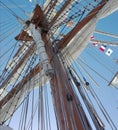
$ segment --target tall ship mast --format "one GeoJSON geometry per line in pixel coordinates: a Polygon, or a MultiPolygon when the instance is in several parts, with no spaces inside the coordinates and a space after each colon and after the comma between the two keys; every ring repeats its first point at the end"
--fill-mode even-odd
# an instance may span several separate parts
{"type": "MultiPolygon", "coordinates": [[[[22,1],[14,0],[0,0],[0,12],[1,16],[0,25],[0,130],[118,130],[118,122],[116,118],[118,113],[117,109],[118,99],[117,93],[118,89],[118,32],[103,31],[102,26],[104,25],[98,26],[102,28],[97,28],[100,21],[104,20],[113,14],[118,16],[118,0],[26,0],[22,1]],[[116,103],[111,98],[116,99],[116,103]],[[108,101],[104,99],[108,97],[108,101]],[[114,118],[110,115],[114,114],[114,118]],[[112,107],[113,102],[115,107],[112,107]],[[107,110],[108,105],[110,109],[107,110]]],[[[112,24],[110,28],[116,26],[112,24]]]]}

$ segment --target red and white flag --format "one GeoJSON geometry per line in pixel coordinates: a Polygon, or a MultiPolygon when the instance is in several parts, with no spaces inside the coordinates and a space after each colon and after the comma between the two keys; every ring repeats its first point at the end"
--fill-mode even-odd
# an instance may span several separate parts
{"type": "Polygon", "coordinates": [[[93,34],[90,38],[91,40],[95,38],[94,37],[93,34]]]}
{"type": "Polygon", "coordinates": [[[103,52],[105,51],[106,47],[106,45],[102,45],[102,47],[101,45],[99,49],[103,52]]]}
{"type": "Polygon", "coordinates": [[[94,42],[92,43],[94,46],[98,46],[98,42],[94,42]]]}

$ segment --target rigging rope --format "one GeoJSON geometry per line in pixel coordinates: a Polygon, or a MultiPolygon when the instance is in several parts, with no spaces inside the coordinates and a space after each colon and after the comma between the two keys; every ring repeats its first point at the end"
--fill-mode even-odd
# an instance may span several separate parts
{"type": "MultiPolygon", "coordinates": [[[[46,128],[46,126],[42,127],[45,128],[46,128]]],[[[40,117],[43,118],[45,117],[40,117]]],[[[61,100],[63,100],[62,98],[61,100]]],[[[44,125],[46,125],[45,123],[44,125]]],[[[43,114],[43,116],[44,116],[44,115],[43,114]]],[[[43,119],[42,118],[42,120],[43,120],[43,119]]],[[[44,120],[44,122],[45,122],[45,121],[44,120]]]]}
{"type": "MultiPolygon", "coordinates": [[[[8,59],[9,59],[7,62],[7,65],[8,63],[14,51],[16,46],[17,46],[17,41],[16,43],[8,59]]],[[[3,78],[4,76],[4,79],[6,75],[5,74],[7,71],[6,67],[3,71],[2,75],[0,76],[3,78]]],[[[0,81],[2,82],[3,80],[3,79],[0,81]]]]}
{"type": "MultiPolygon", "coordinates": [[[[103,69],[107,69],[110,73],[114,74],[113,71],[114,70],[111,70],[112,67],[105,64],[103,64],[105,63],[100,60],[101,59],[100,56],[96,56],[96,53],[93,52],[91,53],[88,51],[85,52],[89,55],[96,61],[101,65],[103,65],[101,66],[105,68],[103,69]]],[[[91,51],[92,51],[92,50],[91,49],[91,51]]]]}
{"type": "MultiPolygon", "coordinates": [[[[86,97],[87,96],[83,93],[83,88],[86,89],[84,87],[82,88],[80,85],[81,84],[77,81],[76,77],[74,77],[71,70],[69,68],[70,73],[75,85],[76,85],[77,88],[83,100],[83,101],[86,106],[89,113],[91,117],[93,122],[94,122],[94,126],[95,125],[97,130],[99,129],[101,129],[99,130],[104,129],[104,125],[96,112],[93,106],[93,104],[90,104],[86,97]],[[96,117],[97,115],[97,119],[96,121],[96,117]]],[[[77,76],[78,78],[78,75],[77,76]]]]}
{"type": "MultiPolygon", "coordinates": [[[[79,112],[79,116],[81,116],[81,120],[83,124],[83,127],[85,127],[86,130],[86,125],[85,124],[86,121],[87,121],[87,119],[85,113],[84,113],[84,116],[85,118],[83,119],[83,114],[81,113],[82,110],[81,110],[81,107],[79,107],[78,102],[77,102],[74,104],[76,106],[76,109],[79,112]],[[86,121],[85,120],[86,119],[86,121]]],[[[61,54],[60,57],[62,57],[60,59],[62,58],[62,63],[64,64],[65,67],[64,68],[65,68],[65,71],[66,71],[67,75],[68,76],[67,68],[66,69],[65,62],[67,64],[66,60],[65,61],[63,55],[61,54]]],[[[75,124],[74,124],[74,120],[71,120],[74,125],[73,125],[74,129],[77,129],[75,124]],[[75,126],[75,127],[74,127],[75,126]]],[[[73,88],[73,86],[71,85],[72,86],[72,89],[73,90],[75,95],[77,96],[74,88],[73,88]]],[[[70,112],[73,113],[73,111],[70,112]]],[[[70,80],[70,78],[68,80],[70,80]]],[[[74,115],[72,116],[73,117],[74,115]]],[[[81,103],[80,103],[81,104],[81,103]]],[[[81,106],[81,105],[80,106],[81,106]]],[[[71,109],[72,110],[72,109],[71,109]]],[[[74,119],[74,118],[73,118],[74,119]]],[[[90,127],[90,126],[89,127],[90,127]]]]}
{"type": "Polygon", "coordinates": [[[4,34],[2,35],[5,37],[0,37],[1,39],[0,38],[0,43],[2,43],[4,41],[14,33],[16,32],[19,27],[17,25],[15,28],[10,28],[8,33],[8,31],[4,34]]]}
{"type": "Polygon", "coordinates": [[[10,13],[16,18],[20,18],[18,17],[20,16],[16,15],[16,13],[15,13],[6,5],[2,2],[0,0],[1,5],[6,8],[9,12],[10,13]]]}
{"type": "MultiPolygon", "coordinates": [[[[101,110],[101,111],[108,122],[109,125],[110,125],[110,127],[113,129],[113,127],[116,129],[115,125],[113,122],[110,118],[108,119],[109,116],[107,112],[107,118],[105,114],[106,114],[105,108],[104,111],[102,110],[100,105],[98,105],[101,110]],[[114,126],[112,127],[112,126],[114,126]],[[105,111],[105,112],[104,111],[105,111]]],[[[85,82],[87,80],[83,77],[85,82]]],[[[82,67],[82,65],[81,66],[82,67]]],[[[94,98],[95,99],[95,97],[94,98]]],[[[97,103],[98,104],[98,102],[97,103]]],[[[70,56],[71,57],[71,56],[70,56]]],[[[99,100],[100,101],[100,100],[99,100]]],[[[100,102],[101,103],[101,102],[100,102]]]]}
{"type": "MultiPolygon", "coordinates": [[[[14,112],[18,106],[19,101],[22,95],[24,89],[23,88],[20,92],[21,96],[20,94],[17,98],[17,101],[14,107],[13,113],[14,113],[14,112]]],[[[6,110],[6,115],[7,117],[7,115],[9,111],[9,109],[14,101],[16,96],[17,96],[17,93],[14,93],[13,99],[12,99],[9,107],[7,111],[6,110]]],[[[24,72],[26,72],[30,69],[32,69],[32,65],[30,65],[34,63],[34,60],[31,59],[31,61],[29,65],[29,67],[27,67],[26,71],[24,72]],[[31,66],[31,67],[30,68],[30,66],[31,66]]],[[[5,119],[6,117],[4,118],[3,122],[4,121],[3,123],[7,120],[5,119]]],[[[8,116],[11,116],[9,117],[14,116],[12,114],[8,116]]],[[[12,89],[14,87],[13,85],[12,89]]],[[[21,85],[23,85],[22,83],[21,85]]],[[[15,85],[15,84],[14,83],[14,85],[15,85]]],[[[28,90],[28,87],[27,88],[28,90]]],[[[2,110],[2,109],[1,108],[1,110],[2,110]]]]}
{"type": "MultiPolygon", "coordinates": [[[[16,43],[14,44],[9,48],[8,47],[8,51],[7,49],[3,54],[0,55],[0,59],[4,58],[4,57],[8,52],[9,54],[9,51],[13,48],[14,48],[15,45],[16,47],[16,43]]],[[[9,43],[11,41],[10,39],[9,43]]]]}
{"type": "Polygon", "coordinates": [[[86,63],[85,62],[82,58],[77,58],[91,70],[101,78],[107,82],[108,84],[109,82],[109,81],[99,73],[95,70],[92,68],[86,63]]]}
{"type": "Polygon", "coordinates": [[[17,7],[23,12],[24,12],[25,15],[26,13],[26,11],[17,4],[12,0],[10,0],[11,3],[17,7]]]}
{"type": "Polygon", "coordinates": [[[101,102],[97,95],[92,87],[91,88],[90,90],[91,94],[97,103],[104,116],[109,124],[111,126],[112,130],[117,129],[115,125],[107,112],[101,102]]]}
{"type": "MultiPolygon", "coordinates": [[[[88,76],[93,82],[96,86],[100,86],[90,74],[79,62],[80,61],[75,61],[75,63],[77,63],[88,76]]],[[[87,81],[85,80],[84,80],[85,82],[87,81]]]]}
{"type": "Polygon", "coordinates": [[[0,24],[1,29],[2,31],[0,33],[0,37],[6,32],[4,31],[9,31],[6,29],[10,29],[7,27],[11,27],[16,26],[15,22],[14,24],[13,21],[8,20],[6,20],[11,22],[6,23],[5,21],[4,25],[2,24],[0,24]],[[1,35],[1,33],[2,33],[2,34],[1,35]]]}

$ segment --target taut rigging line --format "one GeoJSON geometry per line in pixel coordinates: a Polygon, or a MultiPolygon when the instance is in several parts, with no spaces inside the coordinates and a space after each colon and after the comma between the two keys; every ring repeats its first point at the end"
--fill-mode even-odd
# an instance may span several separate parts
{"type": "Polygon", "coordinates": [[[0,0],[1,5],[7,9],[9,13],[13,15],[18,21],[20,21],[24,22],[24,20],[17,15],[15,14],[17,13],[15,13],[6,5],[2,2],[0,0]]]}

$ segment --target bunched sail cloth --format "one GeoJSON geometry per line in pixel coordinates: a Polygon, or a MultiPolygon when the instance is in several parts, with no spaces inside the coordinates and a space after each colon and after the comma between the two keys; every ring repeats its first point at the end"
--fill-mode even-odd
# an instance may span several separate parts
{"type": "Polygon", "coordinates": [[[70,55],[72,56],[74,60],[78,57],[85,48],[87,45],[90,39],[90,37],[93,33],[95,29],[96,25],[96,24],[98,21],[98,20],[103,18],[109,15],[115,11],[118,10],[118,0],[109,0],[103,8],[99,11],[97,15],[93,18],[81,29],[69,43],[65,48],[63,51],[64,54],[68,57],[70,57],[70,55]]]}
{"type": "Polygon", "coordinates": [[[111,86],[113,86],[118,87],[118,72],[117,72],[109,84],[111,86]]]}
{"type": "MultiPolygon", "coordinates": [[[[6,66],[6,69],[11,71],[14,67],[15,69],[15,66],[19,63],[23,56],[24,55],[25,55],[28,49],[28,47],[31,47],[31,43],[27,42],[29,43],[25,43],[25,45],[23,47],[15,57],[14,55],[14,58],[9,61],[6,66]]],[[[28,60],[29,56],[24,60],[23,61],[21,65],[16,71],[9,79],[8,81],[7,79],[7,83],[8,83],[10,84],[8,85],[12,84],[17,81],[18,78],[21,73],[23,72],[24,68],[25,67],[28,60]]],[[[6,85],[2,85],[2,88],[5,88],[8,84],[5,84],[6,85]]]]}
{"type": "MultiPolygon", "coordinates": [[[[23,63],[12,76],[9,80],[10,81],[6,81],[10,84],[8,85],[15,83],[18,79],[19,76],[23,71],[25,67],[27,62],[28,62],[28,58],[24,60],[23,63]]],[[[7,86],[2,86],[5,87],[7,86]]]]}
{"type": "Polygon", "coordinates": [[[101,19],[108,16],[109,15],[118,10],[118,0],[109,0],[105,6],[104,6],[102,10],[100,10],[97,16],[97,18],[98,16],[100,20],[101,19]]]}
{"type": "Polygon", "coordinates": [[[0,130],[14,130],[8,126],[0,126],[0,130]]]}
{"type": "Polygon", "coordinates": [[[41,82],[41,84],[40,85],[44,86],[45,83],[49,81],[49,78],[42,72],[39,73],[29,80],[23,85],[21,84],[23,89],[20,90],[17,94],[18,95],[14,95],[7,103],[8,104],[6,104],[1,108],[0,113],[0,124],[9,118],[15,110],[19,105],[23,97],[23,94],[24,96],[26,92],[28,92],[37,87],[40,87],[39,84],[40,80],[41,82]]]}
{"type": "MultiPolygon", "coordinates": [[[[6,104],[1,108],[0,109],[0,124],[1,124],[9,118],[13,113],[20,103],[23,96],[23,94],[27,91],[24,89],[20,91],[19,91],[17,95],[16,94],[14,98],[14,96],[6,103],[8,104],[6,104]]],[[[2,129],[0,129],[0,130],[4,130],[2,129]]]]}
{"type": "Polygon", "coordinates": [[[6,90],[5,91],[2,87],[0,90],[0,100],[4,98],[5,97],[7,93],[6,90]]]}
{"type": "Polygon", "coordinates": [[[76,35],[69,43],[65,49],[63,51],[66,56],[70,57],[70,55],[74,58],[72,59],[76,59],[81,53],[85,48],[87,46],[88,42],[90,39],[90,37],[95,29],[96,23],[97,23],[97,19],[95,18],[94,18],[88,22],[76,35]]]}
{"type": "MultiPolygon", "coordinates": [[[[52,71],[52,69],[48,61],[44,46],[44,43],[42,43],[41,36],[39,34],[38,30],[33,30],[35,29],[34,25],[30,25],[32,26],[30,28],[33,34],[33,36],[35,40],[36,41],[38,54],[40,55],[41,59],[41,63],[43,64],[43,68],[40,73],[39,73],[24,84],[21,83],[23,89],[21,90],[15,95],[1,108],[0,115],[0,123],[1,123],[8,119],[19,105],[23,96],[26,92],[31,90],[36,87],[39,87],[39,83],[41,80],[41,84],[42,86],[49,80],[49,76],[48,75],[46,75],[52,71]],[[35,34],[36,32],[36,36],[35,34]]],[[[19,69],[21,69],[20,67],[19,69]]]]}

